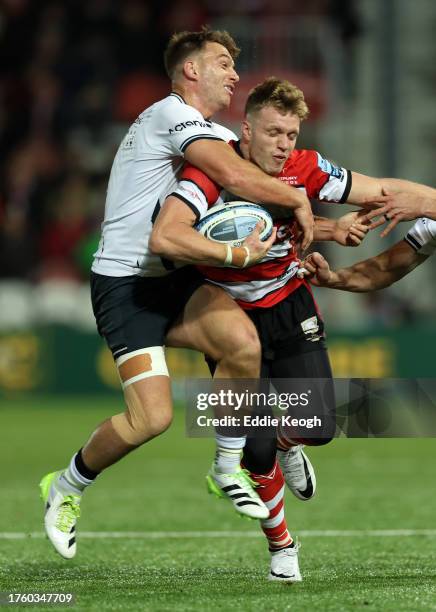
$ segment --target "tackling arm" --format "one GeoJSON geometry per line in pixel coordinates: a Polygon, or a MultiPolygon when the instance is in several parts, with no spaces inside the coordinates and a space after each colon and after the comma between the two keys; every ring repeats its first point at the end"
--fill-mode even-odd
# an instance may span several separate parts
{"type": "Polygon", "coordinates": [[[428,256],[418,254],[408,243],[402,240],[377,256],[357,263],[352,266],[334,271],[330,270],[328,263],[320,253],[313,253],[305,259],[304,266],[308,273],[309,279],[314,285],[354,292],[367,292],[384,288],[399,280],[427,259],[428,256]]]}
{"type": "Polygon", "coordinates": [[[387,178],[374,178],[352,172],[352,186],[347,202],[373,209],[367,215],[367,221],[379,216],[383,217],[371,224],[371,230],[388,221],[389,225],[384,230],[380,236],[384,237],[401,221],[408,221],[423,217],[436,219],[436,189],[424,185],[401,179],[387,178]]]}
{"type": "Polygon", "coordinates": [[[309,200],[304,194],[297,189],[283,183],[279,180],[264,173],[256,166],[250,162],[243,159],[225,142],[216,140],[203,140],[199,139],[188,146],[185,152],[185,157],[192,165],[201,169],[204,173],[231,193],[253,202],[278,205],[292,210],[303,232],[302,246],[306,250],[313,238],[313,217],[309,200]]]}
{"type": "Polygon", "coordinates": [[[165,201],[155,221],[149,243],[150,250],[155,254],[172,260],[179,261],[189,264],[217,266],[224,266],[245,267],[253,264],[262,259],[271,247],[276,237],[276,231],[272,232],[270,238],[262,242],[259,237],[261,228],[259,223],[255,229],[244,241],[241,247],[231,248],[224,244],[207,239],[193,228],[196,218],[195,213],[181,200],[175,196],[169,196],[165,201]]]}

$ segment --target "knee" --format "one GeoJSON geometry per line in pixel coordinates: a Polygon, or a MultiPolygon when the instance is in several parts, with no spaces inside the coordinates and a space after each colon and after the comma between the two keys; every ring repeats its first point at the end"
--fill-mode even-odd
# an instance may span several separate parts
{"type": "Polygon", "coordinates": [[[153,438],[165,432],[170,426],[172,422],[173,418],[172,410],[168,409],[155,414],[149,415],[146,429],[147,431],[148,437],[147,439],[153,438]]]}
{"type": "Polygon", "coordinates": [[[139,446],[151,439],[158,436],[168,429],[172,421],[172,405],[164,402],[159,405],[155,405],[151,406],[143,402],[133,389],[129,389],[129,391],[125,392],[126,408],[125,412],[112,417],[112,423],[119,436],[126,442],[134,446],[139,446]]]}
{"type": "Polygon", "coordinates": [[[247,363],[257,364],[260,362],[261,352],[261,344],[256,329],[253,327],[247,326],[246,328],[235,330],[233,330],[227,346],[226,347],[224,358],[229,361],[234,361],[240,363],[247,363]]]}

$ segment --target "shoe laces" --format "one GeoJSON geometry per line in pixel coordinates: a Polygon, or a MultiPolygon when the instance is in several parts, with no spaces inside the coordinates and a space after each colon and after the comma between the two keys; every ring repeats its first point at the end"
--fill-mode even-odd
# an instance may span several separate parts
{"type": "Polygon", "coordinates": [[[235,478],[237,479],[240,484],[241,488],[246,492],[251,495],[254,493],[254,495],[258,495],[252,490],[258,486],[258,483],[251,478],[247,469],[241,469],[235,474],[235,478]]]}
{"type": "Polygon", "coordinates": [[[80,496],[73,495],[69,495],[64,498],[62,503],[59,507],[56,523],[56,527],[61,531],[67,533],[69,532],[76,521],[80,516],[80,496]]]}

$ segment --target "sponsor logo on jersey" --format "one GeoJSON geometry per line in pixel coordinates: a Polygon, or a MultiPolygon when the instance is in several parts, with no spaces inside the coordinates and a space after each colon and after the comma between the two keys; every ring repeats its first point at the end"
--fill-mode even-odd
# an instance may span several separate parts
{"type": "Polygon", "coordinates": [[[212,123],[208,121],[189,120],[187,121],[176,124],[173,128],[168,129],[170,135],[175,132],[179,132],[189,127],[194,126],[204,128],[212,128],[212,123]]]}
{"type": "Polygon", "coordinates": [[[192,189],[190,189],[185,185],[181,183],[180,183],[178,188],[182,193],[186,193],[187,194],[192,198],[201,201],[199,194],[192,189]]]}
{"type": "Polygon", "coordinates": [[[318,167],[324,172],[337,179],[342,180],[344,175],[343,169],[338,167],[333,164],[328,160],[324,158],[317,152],[318,167]]]}
{"type": "Polygon", "coordinates": [[[307,337],[306,339],[312,342],[320,341],[321,335],[317,334],[319,330],[319,326],[317,316],[313,316],[301,322],[301,327],[304,333],[307,337]]]}
{"type": "Polygon", "coordinates": [[[295,185],[298,183],[298,176],[295,176],[288,175],[284,176],[278,176],[279,180],[288,184],[295,185]]]}

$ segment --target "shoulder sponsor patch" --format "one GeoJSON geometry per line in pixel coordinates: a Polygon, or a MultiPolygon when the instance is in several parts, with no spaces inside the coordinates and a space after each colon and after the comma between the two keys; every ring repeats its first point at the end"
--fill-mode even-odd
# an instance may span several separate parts
{"type": "Polygon", "coordinates": [[[170,135],[176,132],[180,132],[185,129],[189,127],[193,127],[194,126],[202,128],[211,128],[213,124],[209,121],[191,120],[186,121],[178,123],[174,127],[169,129],[168,131],[170,135]]]}
{"type": "Polygon", "coordinates": [[[317,152],[317,157],[318,167],[324,172],[332,176],[341,180],[344,176],[344,172],[342,168],[338,167],[333,164],[328,160],[324,158],[317,152]]]}

